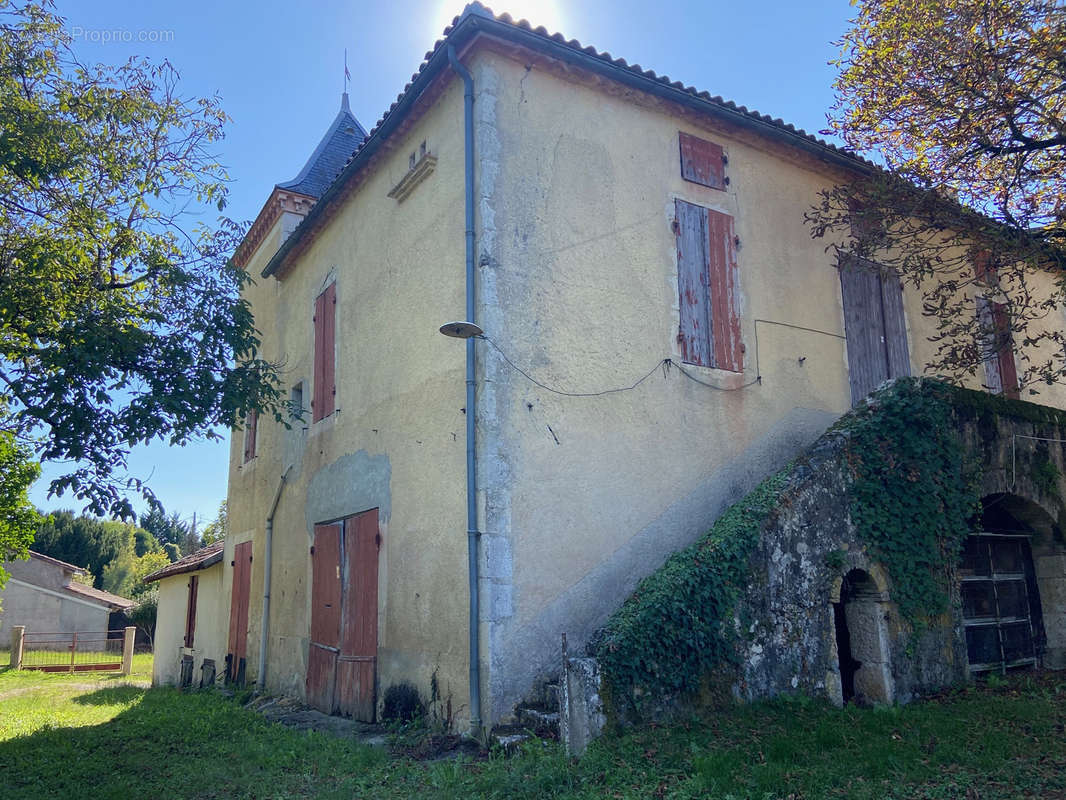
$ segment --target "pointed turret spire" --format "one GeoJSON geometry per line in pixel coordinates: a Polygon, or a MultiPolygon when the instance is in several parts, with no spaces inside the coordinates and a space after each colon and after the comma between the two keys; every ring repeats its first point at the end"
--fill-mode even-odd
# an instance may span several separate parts
{"type": "MultiPolygon", "coordinates": [[[[276,187],[320,198],[368,134],[351,112],[348,92],[344,91],[341,96],[340,109],[316,148],[296,178],[284,183],[278,183],[276,187]]],[[[345,79],[346,85],[350,74],[345,63],[345,79]]]]}

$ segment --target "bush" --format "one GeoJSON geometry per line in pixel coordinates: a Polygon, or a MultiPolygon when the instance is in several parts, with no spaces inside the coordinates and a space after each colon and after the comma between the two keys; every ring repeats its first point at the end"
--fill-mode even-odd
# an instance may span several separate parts
{"type": "Polygon", "coordinates": [[[382,716],[385,721],[408,722],[424,715],[425,711],[425,705],[417,688],[408,681],[390,686],[385,692],[382,716]]]}

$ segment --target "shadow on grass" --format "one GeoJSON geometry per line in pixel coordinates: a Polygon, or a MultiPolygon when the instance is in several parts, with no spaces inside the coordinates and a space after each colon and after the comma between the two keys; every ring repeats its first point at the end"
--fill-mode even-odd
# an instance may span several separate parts
{"type": "Polygon", "coordinates": [[[105,705],[122,705],[131,703],[141,698],[147,691],[144,687],[130,686],[115,686],[103,688],[73,697],[72,701],[77,704],[82,705],[100,706],[105,705]]]}
{"type": "Polygon", "coordinates": [[[95,798],[218,798],[307,796],[309,783],[329,787],[358,770],[368,771],[384,762],[384,754],[357,743],[314,734],[299,733],[271,724],[233,702],[213,694],[181,693],[172,689],[146,689],[130,686],[103,687],[72,699],[75,704],[85,706],[135,703],[104,723],[78,727],[76,721],[64,727],[47,727],[0,743],[0,798],[68,798],[88,793],[95,798]]]}

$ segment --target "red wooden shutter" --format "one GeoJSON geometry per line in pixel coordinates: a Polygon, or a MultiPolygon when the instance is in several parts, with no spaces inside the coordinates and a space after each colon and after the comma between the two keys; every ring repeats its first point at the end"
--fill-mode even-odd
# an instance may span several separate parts
{"type": "Polygon", "coordinates": [[[198,581],[198,576],[191,576],[189,583],[187,614],[185,637],[185,648],[191,648],[194,646],[194,640],[197,605],[198,581]]]}
{"type": "Polygon", "coordinates": [[[249,461],[256,456],[256,447],[257,425],[258,412],[253,409],[248,414],[246,422],[244,449],[244,463],[249,461]]]}
{"type": "Polygon", "coordinates": [[[679,131],[679,140],[682,176],[685,180],[719,190],[725,190],[724,161],[724,153],[722,147],[714,143],[679,131]]]}
{"type": "Polygon", "coordinates": [[[1002,385],[1003,394],[1010,398],[1019,399],[1020,395],[1018,384],[1018,378],[1009,319],[1005,305],[1001,303],[991,302],[992,315],[997,354],[997,358],[1002,385]]]}
{"type": "Polygon", "coordinates": [[[709,277],[714,365],[716,368],[737,372],[743,372],[743,347],[741,339],[739,308],[739,293],[733,220],[731,216],[712,210],[708,210],[709,262],[709,277]]]}
{"type": "Polygon", "coordinates": [[[682,360],[687,363],[703,366],[712,366],[708,263],[707,209],[681,200],[675,200],[675,219],[678,260],[678,281],[680,314],[678,338],[682,360]]]}
{"type": "Polygon", "coordinates": [[[739,292],[733,222],[729,215],[680,200],[675,200],[675,218],[678,255],[679,319],[678,339],[683,362],[738,372],[743,372],[743,355],[739,311],[739,292]]]}
{"type": "Polygon", "coordinates": [[[319,421],[335,411],[335,345],[336,293],[335,284],[332,284],[316,298],[314,321],[315,340],[314,345],[314,385],[312,403],[312,421],[319,421]]]}
{"type": "Polygon", "coordinates": [[[253,542],[248,541],[235,545],[233,567],[233,581],[231,597],[229,640],[229,651],[233,657],[233,672],[235,676],[239,660],[246,655],[251,572],[252,550],[253,542]]]}
{"type": "Polygon", "coordinates": [[[997,268],[991,263],[991,253],[986,250],[975,250],[972,257],[974,265],[975,279],[978,282],[988,286],[997,286],[999,282],[997,268]]]}

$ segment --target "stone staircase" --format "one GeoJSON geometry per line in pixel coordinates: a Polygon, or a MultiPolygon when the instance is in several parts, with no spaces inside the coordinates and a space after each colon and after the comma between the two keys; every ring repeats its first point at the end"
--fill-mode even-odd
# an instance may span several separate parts
{"type": "Polygon", "coordinates": [[[536,687],[529,697],[515,708],[514,723],[497,726],[492,730],[491,742],[506,752],[514,751],[522,742],[535,738],[557,740],[560,734],[560,688],[557,682],[545,682],[536,687]]]}

